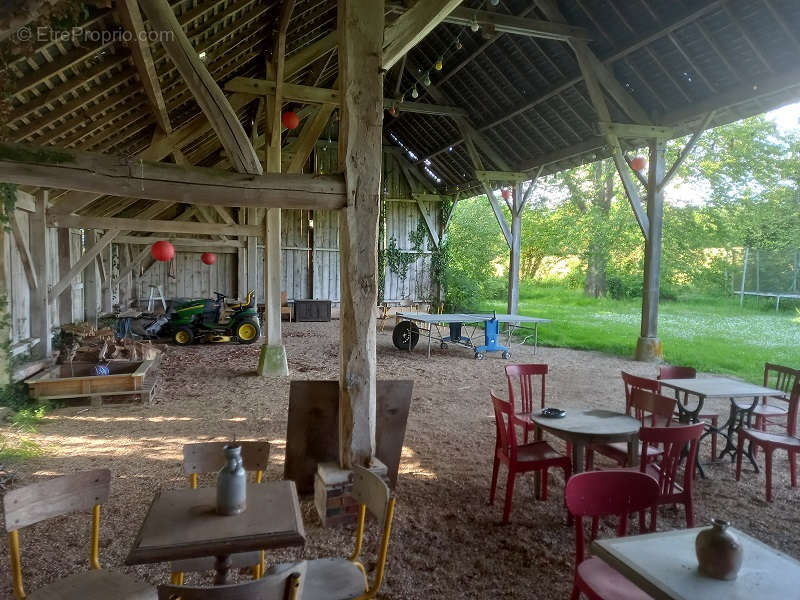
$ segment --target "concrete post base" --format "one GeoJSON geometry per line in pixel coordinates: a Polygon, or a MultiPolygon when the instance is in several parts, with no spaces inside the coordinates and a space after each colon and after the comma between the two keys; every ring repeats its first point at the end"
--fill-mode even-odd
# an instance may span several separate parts
{"type": "Polygon", "coordinates": [[[264,377],[273,377],[288,376],[288,367],[285,345],[271,345],[264,344],[261,349],[257,371],[258,375],[264,377]]]}
{"type": "Polygon", "coordinates": [[[656,337],[639,337],[637,343],[634,360],[648,362],[663,362],[663,348],[660,339],[656,337]]]}
{"type": "MultiPolygon", "coordinates": [[[[358,503],[352,496],[352,471],[339,468],[338,462],[318,463],[314,481],[314,504],[323,526],[330,527],[348,523],[355,523],[358,513],[358,503]]],[[[388,470],[385,464],[373,457],[369,470],[380,476],[388,483],[388,470]]]]}

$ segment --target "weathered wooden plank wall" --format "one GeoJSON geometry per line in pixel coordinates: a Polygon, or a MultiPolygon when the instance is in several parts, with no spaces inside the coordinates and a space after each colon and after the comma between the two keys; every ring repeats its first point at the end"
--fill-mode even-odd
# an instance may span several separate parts
{"type": "Polygon", "coordinates": [[[161,286],[166,298],[213,298],[213,292],[219,292],[231,297],[236,297],[236,253],[216,253],[216,262],[212,265],[207,265],[201,262],[202,251],[194,252],[176,252],[174,264],[174,278],[170,276],[170,262],[155,262],[138,280],[138,287],[134,290],[141,307],[145,304],[150,292],[150,285],[161,286]]]}
{"type": "MultiPolygon", "coordinates": [[[[384,249],[388,248],[392,240],[398,249],[403,252],[418,254],[417,259],[409,265],[405,273],[397,273],[391,269],[387,260],[384,285],[384,301],[400,303],[427,301],[433,296],[431,276],[431,252],[434,248],[419,207],[412,195],[412,191],[394,155],[384,151],[383,167],[384,171],[384,249]],[[423,232],[422,243],[416,249],[410,236],[418,231],[423,232]]],[[[440,212],[438,202],[423,201],[422,206],[432,218],[433,223],[439,224],[440,212]]]]}

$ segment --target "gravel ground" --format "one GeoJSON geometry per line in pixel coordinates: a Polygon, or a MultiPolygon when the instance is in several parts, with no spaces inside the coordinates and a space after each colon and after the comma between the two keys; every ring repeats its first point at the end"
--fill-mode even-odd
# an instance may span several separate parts
{"type": "MultiPolygon", "coordinates": [[[[565,525],[562,476],[553,472],[548,502],[535,501],[531,475],[518,478],[511,525],[500,525],[501,505],[487,506],[495,433],[488,393],[491,388],[505,395],[504,360],[495,354],[478,363],[462,348],[434,349],[429,361],[420,349],[411,354],[394,350],[389,331],[377,334],[379,378],[414,378],[415,386],[397,492],[398,502],[382,598],[566,598],[571,586],[574,555],[574,532],[565,525]]],[[[161,364],[161,386],[153,404],[83,410],[72,407],[54,410],[30,437],[43,447],[46,455],[11,465],[21,485],[76,470],[107,467],[113,471],[112,496],[102,513],[101,562],[107,567],[123,570],[155,584],[168,581],[167,565],[121,566],[154,493],[161,487],[187,486],[180,467],[181,445],[191,441],[231,438],[268,440],[273,445],[268,479],[282,476],[289,380],[258,379],[254,373],[259,346],[210,345],[185,348],[169,347],[161,364]]],[[[774,466],[774,503],[765,503],[763,475],[746,470],[740,483],[735,483],[733,466],[727,460],[708,465],[706,480],[697,480],[695,491],[697,525],[717,517],[800,559],[800,517],[796,512],[798,492],[789,487],[786,455],[778,453],[774,466]]],[[[587,407],[622,409],[624,401],[620,370],[653,377],[655,367],[603,354],[556,348],[541,348],[534,357],[532,347],[515,348],[511,362],[548,362],[548,404],[569,409],[587,407]]],[[[23,571],[28,591],[33,591],[55,578],[87,567],[89,519],[74,515],[22,530],[23,571]]],[[[287,323],[284,330],[291,378],[334,379],[338,376],[338,323],[287,323]]],[[[352,543],[352,528],[322,529],[309,498],[302,502],[308,542],[305,548],[269,553],[270,560],[349,554],[352,543]]],[[[685,527],[683,511],[665,508],[659,514],[659,530],[685,527]]],[[[0,584],[0,597],[12,597],[9,575],[0,584]]],[[[8,574],[8,551],[0,551],[0,568],[8,574]]],[[[701,447],[702,462],[709,462],[709,441],[701,447]]],[[[504,474],[501,470],[499,494],[504,495],[504,474]]],[[[552,444],[563,451],[563,444],[556,440],[552,444]]],[[[7,426],[0,433],[13,436],[7,426]]],[[[724,402],[717,407],[727,415],[724,402]]]]}

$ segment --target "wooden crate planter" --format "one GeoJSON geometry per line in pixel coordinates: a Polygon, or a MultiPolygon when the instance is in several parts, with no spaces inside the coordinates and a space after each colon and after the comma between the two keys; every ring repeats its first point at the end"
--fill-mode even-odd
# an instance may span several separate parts
{"type": "Polygon", "coordinates": [[[78,363],[57,365],[26,381],[31,398],[41,401],[67,401],[71,404],[87,404],[93,406],[127,403],[133,400],[150,402],[155,392],[155,377],[158,359],[132,362],[124,361],[113,361],[109,363],[110,374],[106,376],[93,375],[94,363],[78,363]]]}

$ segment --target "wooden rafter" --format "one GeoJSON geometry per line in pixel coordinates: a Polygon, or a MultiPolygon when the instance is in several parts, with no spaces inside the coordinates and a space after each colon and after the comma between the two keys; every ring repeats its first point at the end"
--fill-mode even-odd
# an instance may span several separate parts
{"type": "Polygon", "coordinates": [[[10,211],[7,215],[16,246],[20,257],[28,284],[30,290],[35,290],[38,286],[38,278],[36,268],[32,258],[28,242],[14,211],[10,211]]]}
{"type": "Polygon", "coordinates": [[[95,154],[0,143],[0,149],[4,156],[21,156],[22,160],[0,159],[0,180],[26,185],[78,190],[97,195],[109,195],[181,202],[207,206],[239,206],[318,209],[334,210],[345,206],[344,182],[341,176],[283,175],[270,174],[261,176],[224,172],[213,169],[118,158],[95,154]]]}
{"type": "MultiPolygon", "coordinates": [[[[442,20],[443,22],[467,27],[477,22],[479,26],[491,28],[497,32],[529,37],[537,37],[565,41],[576,39],[591,41],[592,37],[586,29],[547,21],[481,10],[458,7],[442,20]]],[[[406,8],[401,5],[394,8],[396,12],[406,12],[406,8]]]]}
{"type": "Polygon", "coordinates": [[[166,133],[170,133],[172,129],[167,111],[161,91],[160,85],[146,36],[146,32],[138,4],[138,0],[118,0],[117,5],[118,13],[123,25],[131,34],[132,40],[129,45],[133,60],[157,122],[160,128],[166,133]]]}
{"type": "Polygon", "coordinates": [[[179,23],[169,4],[164,0],[139,0],[150,21],[151,28],[161,33],[160,40],[167,53],[175,64],[201,108],[219,137],[237,171],[253,174],[263,174],[263,168],[244,131],[234,109],[204,65],[179,23]]]}
{"type": "Polygon", "coordinates": [[[84,217],[73,215],[55,215],[48,217],[48,225],[52,227],[69,228],[85,228],[124,231],[138,231],[152,233],[174,233],[198,235],[214,235],[219,234],[233,236],[259,236],[262,232],[262,228],[258,226],[213,224],[209,223],[190,222],[175,220],[165,220],[116,218],[84,217]]]}
{"type": "Polygon", "coordinates": [[[428,0],[424,2],[418,2],[386,28],[384,32],[383,70],[387,71],[453,11],[463,0],[428,0]]]}

